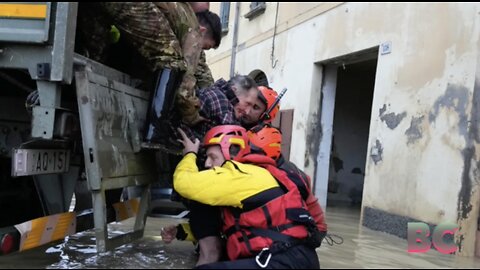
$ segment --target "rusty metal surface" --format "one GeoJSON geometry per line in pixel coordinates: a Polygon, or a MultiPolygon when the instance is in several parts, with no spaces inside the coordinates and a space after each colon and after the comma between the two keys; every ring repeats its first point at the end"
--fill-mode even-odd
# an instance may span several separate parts
{"type": "Polygon", "coordinates": [[[152,154],[148,152],[136,153],[135,145],[140,145],[139,138],[135,133],[141,133],[145,123],[146,111],[148,107],[148,101],[149,93],[141,91],[115,81],[109,80],[105,77],[87,71],[77,73],[77,85],[78,101],[85,155],[88,156],[87,163],[87,172],[88,166],[97,168],[100,175],[91,177],[90,185],[92,189],[100,189],[100,182],[94,179],[102,179],[126,177],[133,178],[138,182],[145,183],[144,177],[154,177],[154,159],[152,154]]]}
{"type": "Polygon", "coordinates": [[[150,198],[150,185],[155,179],[156,172],[155,165],[155,155],[151,152],[139,152],[141,135],[145,122],[149,93],[131,87],[101,75],[91,72],[91,67],[87,63],[75,73],[77,90],[77,98],[81,125],[83,146],[88,185],[92,195],[97,252],[104,252],[143,236],[150,198]],[[130,232],[110,238],[107,223],[107,209],[105,191],[111,189],[128,187],[130,186],[140,186],[142,192],[139,209],[133,228],[130,232]]]}

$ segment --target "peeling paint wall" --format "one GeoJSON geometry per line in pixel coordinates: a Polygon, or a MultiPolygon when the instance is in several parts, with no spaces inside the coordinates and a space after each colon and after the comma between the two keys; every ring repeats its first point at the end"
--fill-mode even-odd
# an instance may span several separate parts
{"type": "MultiPolygon", "coordinates": [[[[282,109],[295,109],[292,137],[291,160],[311,174],[314,170],[315,151],[312,146],[323,132],[319,129],[321,74],[316,68],[316,64],[378,46],[386,42],[392,44],[390,53],[379,54],[370,124],[363,206],[435,224],[448,221],[460,223],[462,254],[471,255],[475,238],[475,230],[479,209],[479,197],[478,154],[480,150],[478,134],[478,88],[474,86],[479,73],[480,3],[315,3],[295,9],[284,7],[285,3],[280,3],[275,36],[273,39],[276,3],[268,3],[265,13],[250,21],[241,16],[235,72],[247,74],[256,69],[264,71],[272,87],[278,89],[286,86],[289,90],[281,102],[282,109]]],[[[215,77],[228,77],[232,27],[222,48],[208,53],[208,60],[215,77]]],[[[248,12],[248,3],[242,3],[242,15],[248,12]]],[[[234,21],[232,4],[230,22],[234,21]]],[[[296,6],[304,5],[289,3],[296,6]]]]}

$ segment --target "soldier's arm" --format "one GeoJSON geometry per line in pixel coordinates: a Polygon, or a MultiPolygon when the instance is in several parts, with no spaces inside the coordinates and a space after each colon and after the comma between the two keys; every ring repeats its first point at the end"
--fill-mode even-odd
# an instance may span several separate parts
{"type": "Polygon", "coordinates": [[[206,62],[206,56],[204,52],[205,51],[202,51],[200,56],[200,60],[199,61],[196,69],[195,76],[197,83],[198,88],[202,89],[210,86],[214,84],[214,80],[211,71],[208,66],[206,62]]]}
{"type": "Polygon", "coordinates": [[[156,5],[151,2],[102,2],[101,7],[113,21],[116,27],[120,30],[122,37],[129,41],[148,62],[153,71],[165,68],[170,68],[184,70],[186,65],[182,55],[180,43],[171,28],[168,20],[162,11],[156,5]]]}

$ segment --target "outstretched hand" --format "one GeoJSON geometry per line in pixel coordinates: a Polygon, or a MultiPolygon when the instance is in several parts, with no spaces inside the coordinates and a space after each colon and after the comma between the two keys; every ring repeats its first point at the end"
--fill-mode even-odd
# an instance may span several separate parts
{"type": "Polygon", "coordinates": [[[170,225],[161,229],[161,236],[163,241],[167,244],[171,243],[176,237],[177,231],[177,226],[175,225],[170,225]]]}
{"type": "Polygon", "coordinates": [[[190,152],[198,153],[200,142],[198,138],[197,139],[196,137],[194,142],[191,141],[182,129],[178,128],[177,129],[183,139],[181,139],[176,140],[182,143],[184,147],[183,154],[184,155],[190,152]]]}

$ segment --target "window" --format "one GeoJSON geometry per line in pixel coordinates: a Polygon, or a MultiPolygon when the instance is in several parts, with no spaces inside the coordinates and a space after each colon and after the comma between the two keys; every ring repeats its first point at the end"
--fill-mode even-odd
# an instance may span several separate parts
{"type": "Polygon", "coordinates": [[[264,7],[266,2],[251,2],[250,7],[251,10],[255,9],[262,6],[264,7]]]}
{"type": "Polygon", "coordinates": [[[290,160],[289,159],[291,144],[292,132],[293,118],[293,114],[294,110],[290,109],[291,110],[281,110],[277,115],[272,123],[272,125],[280,130],[282,134],[282,139],[281,150],[282,154],[286,160],[290,160]]]}
{"type": "Polygon", "coordinates": [[[266,2],[251,2],[250,6],[250,10],[246,15],[245,13],[245,17],[251,20],[252,19],[264,13],[266,8],[266,2]]]}
{"type": "Polygon", "coordinates": [[[226,34],[228,31],[229,18],[230,10],[230,2],[223,2],[221,3],[220,12],[220,17],[222,30],[222,34],[226,34]]]}

